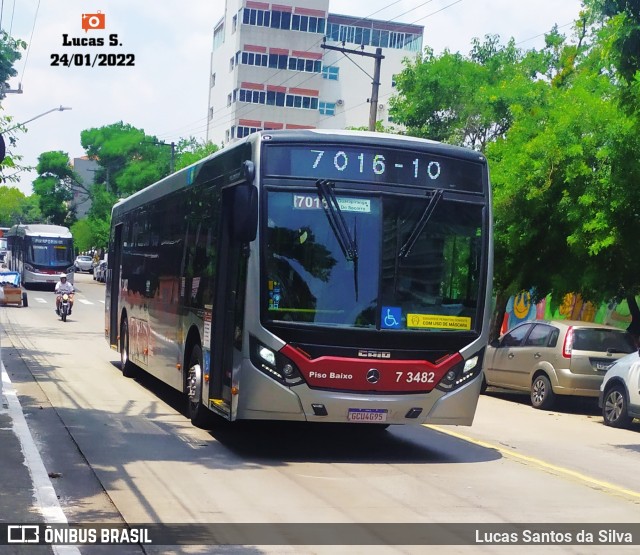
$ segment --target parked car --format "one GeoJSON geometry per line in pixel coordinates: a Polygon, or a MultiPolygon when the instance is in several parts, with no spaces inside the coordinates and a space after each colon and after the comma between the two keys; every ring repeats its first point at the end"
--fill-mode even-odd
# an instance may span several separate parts
{"type": "Polygon", "coordinates": [[[540,409],[552,408],[557,395],[573,395],[591,397],[598,397],[601,384],[606,372],[613,363],[636,349],[633,335],[616,327],[580,321],[561,320],[545,321],[536,320],[519,324],[487,347],[484,364],[484,387],[491,386],[530,392],[532,407],[540,409]]]}
{"type": "Polygon", "coordinates": [[[608,369],[605,375],[600,388],[599,401],[605,425],[618,428],[628,427],[635,418],[640,418],[640,355],[637,351],[620,359],[608,369]]]}
{"type": "Polygon", "coordinates": [[[97,266],[94,267],[93,275],[93,279],[100,282],[105,282],[106,278],[107,262],[105,261],[100,261],[97,266]]]}
{"type": "Polygon", "coordinates": [[[80,255],[75,258],[74,264],[76,273],[82,271],[87,272],[93,272],[93,260],[91,256],[85,255],[80,255]]]}

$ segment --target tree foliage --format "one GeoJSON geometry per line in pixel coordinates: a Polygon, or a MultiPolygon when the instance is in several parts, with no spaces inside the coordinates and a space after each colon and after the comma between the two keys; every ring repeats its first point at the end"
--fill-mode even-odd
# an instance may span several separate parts
{"type": "Polygon", "coordinates": [[[21,59],[21,50],[26,50],[26,43],[21,40],[12,38],[4,30],[0,30],[0,101],[4,98],[5,94],[4,89],[9,88],[7,83],[8,79],[18,74],[14,66],[17,61],[21,59]]]}
{"type": "Polygon", "coordinates": [[[46,221],[53,224],[69,226],[76,220],[72,202],[74,195],[73,186],[79,186],[80,180],[71,165],[68,154],[61,151],[51,151],[43,153],[39,156],[36,168],[39,175],[33,183],[33,190],[38,195],[41,212],[46,221]]]}
{"type": "Polygon", "coordinates": [[[96,177],[104,180],[107,189],[118,196],[127,196],[155,182],[168,174],[170,165],[170,151],[154,137],[146,135],[144,131],[122,122],[118,122],[107,126],[81,131],[81,143],[88,156],[98,162],[104,172],[96,177]]]}
{"type": "Polygon", "coordinates": [[[581,293],[586,299],[600,300],[640,293],[640,260],[635,255],[635,239],[640,231],[639,157],[640,39],[639,1],[585,0],[585,8],[575,26],[575,42],[571,43],[554,28],[547,36],[544,49],[518,52],[511,41],[502,47],[494,37],[486,37],[484,42],[475,41],[468,57],[446,51],[437,57],[428,49],[423,59],[408,64],[397,80],[399,95],[392,104],[394,117],[412,134],[475,148],[487,154],[492,176],[495,228],[495,288],[501,300],[522,289],[534,289],[540,297],[552,292],[557,300],[566,292],[581,293]]]}
{"type": "Polygon", "coordinates": [[[37,196],[33,195],[26,197],[17,187],[0,186],[0,227],[10,227],[18,223],[25,222],[38,222],[42,219],[37,196]]]}
{"type": "Polygon", "coordinates": [[[212,143],[201,141],[195,138],[191,137],[187,139],[181,139],[178,143],[176,149],[176,156],[175,169],[176,171],[195,163],[204,158],[214,153],[218,150],[218,146],[212,143]]]}

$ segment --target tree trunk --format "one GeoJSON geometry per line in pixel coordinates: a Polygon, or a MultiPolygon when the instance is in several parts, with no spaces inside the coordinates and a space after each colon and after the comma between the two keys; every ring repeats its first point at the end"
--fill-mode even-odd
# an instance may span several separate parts
{"type": "Polygon", "coordinates": [[[503,322],[507,304],[510,296],[506,291],[498,291],[496,297],[496,302],[493,314],[492,316],[489,334],[489,341],[491,342],[499,337],[503,322]]]}
{"type": "Polygon", "coordinates": [[[640,309],[636,300],[636,296],[630,295],[626,298],[632,319],[628,327],[627,326],[627,331],[633,335],[637,345],[640,346],[640,309]]]}

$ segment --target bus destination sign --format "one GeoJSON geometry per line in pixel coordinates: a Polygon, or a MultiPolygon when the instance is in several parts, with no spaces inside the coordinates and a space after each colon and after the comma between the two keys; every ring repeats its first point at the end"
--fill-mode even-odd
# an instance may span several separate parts
{"type": "Polygon", "coordinates": [[[385,148],[362,148],[349,145],[269,145],[265,150],[264,161],[264,175],[271,176],[307,178],[352,181],[361,181],[384,184],[404,185],[481,193],[483,189],[483,165],[469,160],[447,157],[425,152],[401,150],[385,148]]]}

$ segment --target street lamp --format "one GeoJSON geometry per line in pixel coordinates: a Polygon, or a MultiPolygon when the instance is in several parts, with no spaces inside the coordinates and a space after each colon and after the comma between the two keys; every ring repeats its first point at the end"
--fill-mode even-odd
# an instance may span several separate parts
{"type": "Polygon", "coordinates": [[[19,127],[46,115],[52,112],[57,111],[71,110],[71,107],[65,107],[61,105],[57,108],[54,108],[43,113],[33,117],[29,119],[24,122],[17,124],[10,128],[5,130],[0,130],[0,163],[3,161],[6,153],[6,145],[2,133],[7,133],[19,127]]]}
{"type": "Polygon", "coordinates": [[[71,107],[65,107],[61,105],[59,107],[51,109],[41,114],[35,116],[31,118],[8,129],[2,131],[4,134],[15,129],[30,122],[40,118],[46,115],[55,111],[60,111],[71,110],[71,107]]]}

